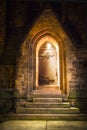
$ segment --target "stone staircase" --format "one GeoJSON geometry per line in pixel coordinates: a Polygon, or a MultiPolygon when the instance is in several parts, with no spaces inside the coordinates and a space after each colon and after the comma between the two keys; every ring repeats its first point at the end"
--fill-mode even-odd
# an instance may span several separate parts
{"type": "Polygon", "coordinates": [[[71,115],[75,115],[80,113],[78,108],[74,107],[71,107],[69,101],[68,103],[68,99],[65,96],[61,94],[62,95],[54,94],[46,94],[36,93],[32,95],[33,102],[32,100],[32,102],[28,101],[25,103],[24,107],[18,107],[16,110],[16,114],[18,114],[18,116],[24,119],[64,119],[66,117],[70,117],[71,115]]]}

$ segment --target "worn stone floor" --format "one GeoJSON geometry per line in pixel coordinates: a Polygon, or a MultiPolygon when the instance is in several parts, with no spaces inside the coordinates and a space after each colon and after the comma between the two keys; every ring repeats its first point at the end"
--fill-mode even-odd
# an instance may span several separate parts
{"type": "Polygon", "coordinates": [[[10,120],[12,121],[7,121],[0,124],[0,130],[87,130],[87,121],[52,121],[48,120],[50,121],[42,120],[43,121],[37,120],[28,120],[24,121],[16,120],[10,120]]]}

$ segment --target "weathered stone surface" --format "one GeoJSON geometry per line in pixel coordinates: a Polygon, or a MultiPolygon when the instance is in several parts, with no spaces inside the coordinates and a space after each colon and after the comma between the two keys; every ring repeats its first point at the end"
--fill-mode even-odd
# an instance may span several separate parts
{"type": "MultiPolygon", "coordinates": [[[[74,41],[72,42],[68,36],[65,31],[62,27],[60,23],[51,10],[45,10],[36,22],[36,23],[31,30],[25,40],[21,45],[19,55],[17,55],[16,70],[16,79],[15,86],[18,92],[20,97],[23,98],[25,97],[26,93],[28,94],[29,92],[34,90],[36,87],[36,83],[35,85],[36,79],[36,69],[36,48],[40,39],[38,35],[42,35],[44,37],[43,33],[48,33],[45,35],[53,34],[55,39],[59,40],[57,41],[59,45],[61,51],[60,52],[60,59],[61,65],[59,65],[64,67],[60,67],[62,72],[61,72],[62,74],[60,75],[65,75],[65,77],[59,77],[63,80],[60,81],[63,82],[61,89],[64,92],[69,96],[69,99],[87,98],[87,94],[85,92],[87,89],[86,83],[87,79],[87,61],[87,49],[81,48],[75,46],[74,41]],[[36,38],[36,42],[35,40],[36,38]],[[38,42],[37,40],[38,38],[38,42]]],[[[77,102],[76,100],[75,102],[77,102]]]]}
{"type": "Polygon", "coordinates": [[[0,113],[2,114],[7,112],[12,111],[13,107],[14,107],[13,104],[13,99],[12,101],[13,97],[14,85],[14,77],[15,77],[14,73],[15,75],[14,70],[14,66],[12,65],[0,65],[0,113]]]}
{"type": "MultiPolygon", "coordinates": [[[[62,80],[61,89],[63,93],[67,93],[67,96],[69,96],[69,99],[72,105],[76,105],[76,101],[79,107],[85,106],[86,103],[87,105],[87,92],[86,94],[87,88],[86,82],[87,80],[87,49],[83,48],[79,46],[75,46],[74,40],[70,39],[61,24],[52,11],[48,9],[48,10],[43,11],[42,15],[39,17],[29,33],[28,34],[24,41],[25,42],[21,42],[19,51],[17,54],[15,72],[16,70],[16,77],[14,71],[14,66],[9,65],[9,66],[0,65],[0,92],[0,99],[10,99],[14,97],[14,98],[19,99],[26,98],[30,96],[30,92],[36,89],[36,85],[35,81],[36,77],[36,49],[41,38],[41,37],[45,37],[45,35],[49,35],[50,37],[52,36],[57,41],[60,51],[60,60],[61,64],[60,67],[60,71],[62,76],[60,77],[62,80]],[[83,102],[78,100],[83,99],[86,100],[83,102]],[[13,91],[14,86],[15,87],[15,91],[13,93],[13,91]],[[72,99],[78,99],[76,100],[71,101],[73,100],[72,99]],[[15,86],[14,83],[14,79],[15,81],[15,86]]],[[[24,33],[23,29],[26,25],[27,21],[25,13],[26,13],[26,8],[25,4],[21,3],[21,1],[17,2],[18,1],[11,3],[9,0],[8,4],[11,4],[7,10],[7,16],[9,16],[9,18],[7,18],[8,23],[7,30],[6,29],[6,1],[4,1],[6,0],[0,1],[0,15],[1,13],[0,22],[0,54],[3,50],[3,48],[6,41],[6,46],[12,44],[13,48],[6,47],[7,51],[6,53],[0,61],[1,65],[2,62],[6,64],[11,63],[10,60],[14,61],[15,64],[15,58],[14,58],[16,54],[13,43],[14,44],[18,45],[16,44],[21,40],[17,41],[17,40],[22,38],[22,36],[24,33]],[[5,34],[7,34],[7,39],[5,39],[5,34]],[[5,60],[6,57],[10,57],[6,59],[5,60]],[[20,9],[19,5],[21,5],[20,9]],[[8,32],[9,29],[9,34],[8,32]]],[[[77,12],[73,10],[73,5],[67,5],[70,7],[68,13],[68,20],[73,21],[75,25],[76,23],[77,25],[77,29],[79,32],[81,37],[85,42],[85,32],[86,34],[84,26],[85,27],[82,23],[84,23],[86,18],[84,20],[82,19],[78,21],[79,16],[75,17],[74,14],[76,13],[80,15],[79,10],[81,9],[81,16],[85,10],[86,9],[82,9],[83,8],[84,4],[82,7],[79,5],[77,6],[78,10],[77,12]]]]}
{"type": "MultiPolygon", "coordinates": [[[[63,44],[65,44],[67,49],[70,50],[68,49],[69,47],[67,46],[71,45],[71,42],[63,29],[60,23],[57,19],[56,17],[51,10],[45,10],[40,17],[36,22],[36,24],[35,24],[25,40],[20,49],[20,52],[18,56],[17,55],[16,70],[16,80],[15,85],[16,83],[16,88],[21,94],[22,89],[24,92],[23,88],[28,89],[26,90],[31,90],[31,92],[34,88],[35,90],[36,84],[35,85],[36,75],[36,51],[37,41],[35,44],[34,41],[36,36],[38,40],[38,41],[41,39],[38,39],[39,36],[41,31],[43,32],[43,31],[44,29],[44,33],[48,33],[50,33],[46,35],[48,35],[52,33],[53,35],[57,35],[54,37],[58,38],[59,41],[62,41],[59,43],[60,45],[62,50],[63,48],[63,44]],[[64,43],[60,43],[62,42],[63,39],[64,43]],[[60,35],[60,37],[56,37],[59,35],[60,35]],[[33,37],[33,41],[32,39],[33,37]],[[54,22],[51,22],[52,21],[54,22]]],[[[67,55],[67,57],[70,52],[66,50],[67,55]]],[[[62,61],[60,62],[65,62],[61,59],[63,59],[63,56],[60,60],[62,61]]],[[[44,38],[45,36],[43,34],[43,33],[42,34],[43,36],[44,38]]],[[[62,85],[60,86],[64,86],[66,85],[62,85]]],[[[61,54],[64,55],[65,55],[65,54],[61,54]]],[[[61,70],[64,71],[66,70],[61,70]]],[[[66,74],[61,74],[64,75],[66,74]]],[[[63,53],[63,49],[62,52],[63,53]]],[[[61,69],[63,69],[62,67],[61,69]]],[[[65,80],[64,82],[66,82],[65,80]]],[[[63,89],[65,89],[64,87],[63,89]]]]}
{"type": "Polygon", "coordinates": [[[13,111],[14,106],[13,105],[13,101],[11,100],[0,100],[0,114],[9,113],[7,112],[13,111]]]}
{"type": "Polygon", "coordinates": [[[12,65],[0,65],[0,87],[1,89],[5,88],[3,89],[7,88],[10,89],[8,88],[13,88],[14,86],[14,79],[15,75],[13,74],[15,74],[14,70],[14,66],[12,65]]]}
{"type": "Polygon", "coordinates": [[[5,36],[6,38],[5,34],[6,35],[5,31],[6,27],[6,22],[5,24],[6,20],[6,0],[2,0],[4,1],[0,1],[0,55],[2,53],[4,48],[5,42],[5,36]]]}

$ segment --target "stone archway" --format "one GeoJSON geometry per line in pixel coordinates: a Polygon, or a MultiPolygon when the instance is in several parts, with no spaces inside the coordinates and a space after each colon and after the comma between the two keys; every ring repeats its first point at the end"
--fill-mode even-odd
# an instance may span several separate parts
{"type": "MultiPolygon", "coordinates": [[[[53,12],[49,10],[47,10],[43,12],[40,18],[39,18],[34,26],[23,43],[20,49],[20,53],[18,58],[17,56],[17,68],[16,73],[17,71],[17,78],[15,81],[15,87],[20,95],[24,96],[28,98],[30,97],[31,93],[39,89],[40,84],[38,82],[39,74],[39,70],[38,66],[39,64],[39,60],[38,56],[40,48],[44,45],[45,42],[50,42],[54,47],[56,49],[57,55],[59,59],[57,59],[57,63],[59,66],[57,65],[57,69],[60,69],[57,71],[58,77],[58,84],[53,84],[54,87],[54,85],[62,91],[62,93],[69,95],[69,82],[67,79],[69,76],[68,69],[66,65],[66,64],[70,64],[68,63],[69,55],[67,54],[70,54],[69,49],[72,44],[71,41],[63,29],[60,23],[56,18],[53,12]],[[55,21],[53,22],[49,22],[53,20],[55,21]],[[22,78],[22,81],[19,79],[22,78]],[[58,52],[57,50],[59,50],[59,54],[58,52]],[[59,63],[58,62],[59,60],[59,63]]],[[[51,78],[51,82],[53,81],[51,78]]],[[[52,86],[52,84],[49,85],[52,86]]]]}
{"type": "Polygon", "coordinates": [[[52,86],[52,89],[55,87],[59,89],[60,89],[60,70],[59,55],[59,49],[58,44],[52,37],[46,36],[41,39],[39,41],[36,47],[36,83],[37,89],[40,89],[44,87],[44,89],[47,88],[51,88],[52,86]]]}
{"type": "MultiPolygon", "coordinates": [[[[32,75],[31,73],[32,77],[32,81],[33,91],[44,89],[48,88],[47,92],[48,91],[50,91],[54,89],[57,91],[57,90],[61,91],[65,93],[65,87],[66,87],[64,83],[65,83],[65,71],[64,66],[65,68],[64,61],[64,54],[62,42],[61,45],[56,38],[56,37],[50,35],[52,34],[47,34],[40,37],[37,35],[36,34],[36,39],[34,36],[34,42],[32,39],[32,48],[31,46],[32,50],[31,58],[32,60],[32,75]],[[43,56],[45,53],[45,57],[48,56],[48,57],[50,56],[51,57],[47,65],[46,68],[44,68],[45,66],[44,64],[42,67],[38,67],[42,65],[41,64],[39,60],[43,57],[43,56]],[[52,48],[51,49],[53,50],[47,49],[47,51],[45,47],[45,52],[43,52],[43,54],[41,54],[43,49],[43,47],[47,45],[48,47],[48,43],[50,44],[52,48]],[[45,72],[45,74],[41,72],[40,73],[40,69],[45,69],[46,74],[45,72]],[[52,57],[54,54],[54,60],[52,57]],[[50,73],[46,72],[46,71],[50,71],[50,73]],[[44,80],[44,84],[43,82],[42,84],[43,81],[40,80],[44,80]],[[50,55],[47,54],[50,53],[50,55]],[[40,78],[45,78],[43,79],[40,78]],[[45,83],[46,82],[48,83],[45,83]]],[[[46,59],[45,64],[47,61],[46,59]]]]}

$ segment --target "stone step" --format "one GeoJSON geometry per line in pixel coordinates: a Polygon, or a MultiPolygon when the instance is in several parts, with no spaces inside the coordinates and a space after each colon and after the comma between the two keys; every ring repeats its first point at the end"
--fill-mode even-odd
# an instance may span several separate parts
{"type": "Polygon", "coordinates": [[[60,90],[52,89],[43,89],[39,90],[33,92],[38,94],[39,93],[44,94],[42,93],[47,94],[56,94],[61,95],[61,91],[60,90]]]}
{"type": "Polygon", "coordinates": [[[25,107],[30,108],[52,108],[50,107],[55,108],[66,108],[70,107],[70,103],[69,102],[55,103],[33,103],[27,102],[25,105],[25,107]]]}
{"type": "Polygon", "coordinates": [[[79,109],[77,108],[72,107],[70,108],[23,108],[19,107],[21,108],[16,109],[16,113],[21,114],[72,114],[79,113],[79,109]]]}
{"type": "Polygon", "coordinates": [[[33,98],[33,102],[35,103],[39,102],[46,103],[53,103],[51,102],[55,103],[60,102],[62,103],[62,98],[33,98]]]}
{"type": "Polygon", "coordinates": [[[87,120],[87,114],[17,114],[11,113],[6,116],[0,118],[1,119],[3,120],[1,121],[6,120],[64,120],[71,121],[69,120],[74,121],[72,120],[77,121],[82,121],[80,120],[84,121],[82,120],[87,120]]]}
{"type": "Polygon", "coordinates": [[[55,85],[56,86],[51,85],[51,86],[46,85],[42,85],[38,87],[36,91],[42,90],[40,91],[45,90],[51,90],[49,91],[54,90],[60,91],[59,87],[55,85]]]}
{"type": "Polygon", "coordinates": [[[34,98],[66,98],[68,97],[64,94],[58,94],[46,93],[33,93],[29,95],[31,96],[29,97],[34,98]]]}

